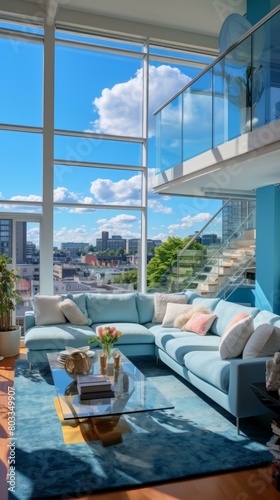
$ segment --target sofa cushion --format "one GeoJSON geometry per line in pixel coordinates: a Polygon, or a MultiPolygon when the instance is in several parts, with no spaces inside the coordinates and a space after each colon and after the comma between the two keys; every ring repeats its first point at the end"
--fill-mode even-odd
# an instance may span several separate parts
{"type": "Polygon", "coordinates": [[[65,297],[71,300],[75,303],[82,313],[87,319],[87,324],[90,326],[92,324],[92,320],[89,317],[87,309],[86,298],[86,294],[84,293],[76,294],[72,294],[70,293],[65,297]]]}
{"type": "Polygon", "coordinates": [[[138,313],[136,305],[136,293],[114,294],[108,294],[88,293],[86,296],[87,311],[90,318],[94,324],[101,323],[111,323],[114,327],[116,322],[123,322],[138,323],[139,321],[138,313]]]}
{"type": "Polygon", "coordinates": [[[152,321],[154,312],[154,294],[148,294],[137,292],[136,295],[136,305],[138,313],[139,319],[139,323],[144,324],[152,321]]]}
{"type": "Polygon", "coordinates": [[[222,336],[220,340],[219,349],[221,359],[235,358],[241,355],[246,344],[249,338],[252,334],[254,330],[253,319],[252,315],[248,315],[230,325],[226,332],[222,336]]]}
{"type": "Polygon", "coordinates": [[[280,328],[280,316],[270,311],[264,310],[262,310],[255,316],[254,321],[254,326],[255,330],[259,325],[266,323],[268,323],[280,328]]]}
{"type": "Polygon", "coordinates": [[[67,320],[72,324],[81,325],[87,324],[87,319],[85,316],[74,302],[70,299],[64,299],[63,301],[59,303],[59,306],[67,320]]]}
{"type": "Polygon", "coordinates": [[[190,313],[188,317],[191,317],[191,311],[193,310],[193,306],[189,304],[181,304],[168,302],[166,305],[166,311],[162,322],[162,326],[166,328],[175,326],[174,323],[177,317],[181,316],[184,312],[186,314],[190,313]]]}
{"type": "MultiPolygon", "coordinates": [[[[153,333],[152,333],[144,326],[138,323],[134,323],[114,322],[113,327],[114,325],[118,331],[119,330],[123,333],[117,342],[113,345],[117,347],[117,346],[123,344],[142,344],[147,343],[149,344],[154,343],[155,338],[153,333]]],[[[99,326],[105,327],[106,326],[112,326],[112,325],[105,323],[94,323],[91,327],[96,331],[99,326]]]]}
{"type": "Polygon", "coordinates": [[[259,309],[255,307],[243,306],[243,305],[225,301],[226,300],[220,300],[215,309],[215,313],[217,317],[213,324],[211,328],[211,332],[217,335],[222,336],[228,327],[229,324],[236,315],[240,313],[247,313],[254,317],[259,313],[259,309]]]}
{"type": "Polygon", "coordinates": [[[34,304],[35,324],[39,326],[49,325],[56,324],[61,324],[66,323],[66,319],[64,315],[59,306],[60,302],[62,302],[62,297],[59,295],[48,296],[46,295],[34,295],[34,304]]]}
{"type": "MultiPolygon", "coordinates": [[[[93,337],[96,335],[88,325],[73,325],[69,323],[64,324],[45,326],[35,326],[28,331],[25,336],[25,345],[30,350],[60,350],[65,349],[65,346],[75,347],[79,347],[87,345],[89,338],[93,337]]],[[[98,345],[97,342],[90,345],[94,347],[98,345]]]]}
{"type": "Polygon", "coordinates": [[[158,325],[151,328],[150,331],[154,334],[155,338],[155,343],[157,347],[163,350],[166,350],[166,345],[169,341],[174,339],[183,338],[185,339],[186,335],[186,332],[181,331],[176,328],[169,328],[168,330],[160,325],[158,325]]]}
{"type": "Polygon", "coordinates": [[[184,326],[183,324],[182,330],[187,331],[193,332],[199,335],[206,335],[206,334],[210,329],[212,324],[216,317],[217,316],[213,313],[209,314],[210,313],[196,312],[195,312],[188,321],[184,326]]]}
{"type": "Polygon", "coordinates": [[[254,331],[250,337],[244,348],[242,356],[244,358],[249,358],[273,356],[276,352],[280,350],[280,329],[268,323],[264,323],[266,324],[259,325],[254,331]]]}
{"type": "Polygon", "coordinates": [[[155,323],[162,323],[163,320],[166,312],[167,303],[187,304],[187,299],[186,295],[182,294],[175,294],[159,293],[155,293],[154,296],[154,315],[152,321],[155,323]]]}
{"type": "Polygon", "coordinates": [[[189,304],[198,305],[202,305],[207,308],[213,311],[216,307],[220,300],[219,298],[206,298],[202,297],[195,293],[186,293],[187,299],[188,297],[188,302],[189,304]]]}
{"type": "MultiPolygon", "coordinates": [[[[195,351],[204,351],[213,350],[218,351],[220,338],[215,335],[209,334],[205,336],[200,336],[194,333],[186,332],[183,338],[178,336],[178,338],[171,339],[166,342],[165,349],[168,355],[182,365],[184,364],[184,357],[188,352],[195,351]]],[[[158,336],[156,336],[156,346],[159,342],[158,336]]]]}
{"type": "Polygon", "coordinates": [[[185,355],[184,359],[184,363],[188,370],[200,378],[223,392],[228,393],[229,388],[230,370],[230,361],[225,360],[221,360],[218,352],[210,351],[193,351],[185,355]]]}

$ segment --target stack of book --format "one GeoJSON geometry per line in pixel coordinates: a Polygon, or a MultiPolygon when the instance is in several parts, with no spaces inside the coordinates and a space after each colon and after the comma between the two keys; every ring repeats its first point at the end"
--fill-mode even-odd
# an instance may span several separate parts
{"type": "Polygon", "coordinates": [[[77,378],[77,387],[79,395],[81,400],[92,399],[98,399],[111,398],[115,396],[114,391],[113,393],[112,385],[109,379],[106,375],[79,375],[77,378]]]}
{"type": "Polygon", "coordinates": [[[273,434],[269,441],[266,444],[268,447],[271,454],[273,455],[274,459],[280,460],[280,420],[273,419],[271,423],[271,427],[273,434]]]}

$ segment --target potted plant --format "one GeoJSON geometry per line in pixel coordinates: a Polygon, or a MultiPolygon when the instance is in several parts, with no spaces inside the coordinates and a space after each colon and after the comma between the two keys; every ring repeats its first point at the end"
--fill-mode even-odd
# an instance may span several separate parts
{"type": "Polygon", "coordinates": [[[0,258],[0,355],[7,357],[14,356],[18,354],[20,350],[20,344],[21,330],[20,326],[13,324],[13,312],[16,307],[16,303],[20,301],[21,299],[16,289],[16,282],[18,277],[13,269],[10,268],[10,259],[1,253],[0,258]]]}

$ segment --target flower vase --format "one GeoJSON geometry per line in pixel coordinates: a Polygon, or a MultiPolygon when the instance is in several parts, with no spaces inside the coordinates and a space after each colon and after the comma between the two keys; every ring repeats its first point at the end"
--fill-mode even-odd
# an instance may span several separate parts
{"type": "Polygon", "coordinates": [[[112,346],[110,345],[104,345],[102,346],[103,350],[103,355],[104,353],[107,357],[107,362],[109,362],[111,356],[112,350],[112,346]]]}
{"type": "Polygon", "coordinates": [[[100,355],[100,373],[104,375],[108,375],[108,368],[109,362],[111,355],[111,346],[105,345],[103,345],[102,348],[102,352],[100,355]]]}

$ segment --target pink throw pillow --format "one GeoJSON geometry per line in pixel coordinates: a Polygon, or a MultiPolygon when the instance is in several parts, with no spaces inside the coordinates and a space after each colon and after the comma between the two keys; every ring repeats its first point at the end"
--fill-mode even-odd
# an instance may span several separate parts
{"type": "Polygon", "coordinates": [[[189,320],[181,329],[185,331],[188,331],[196,333],[199,335],[205,335],[209,330],[217,315],[210,313],[212,314],[207,314],[199,312],[195,312],[189,320]]]}

